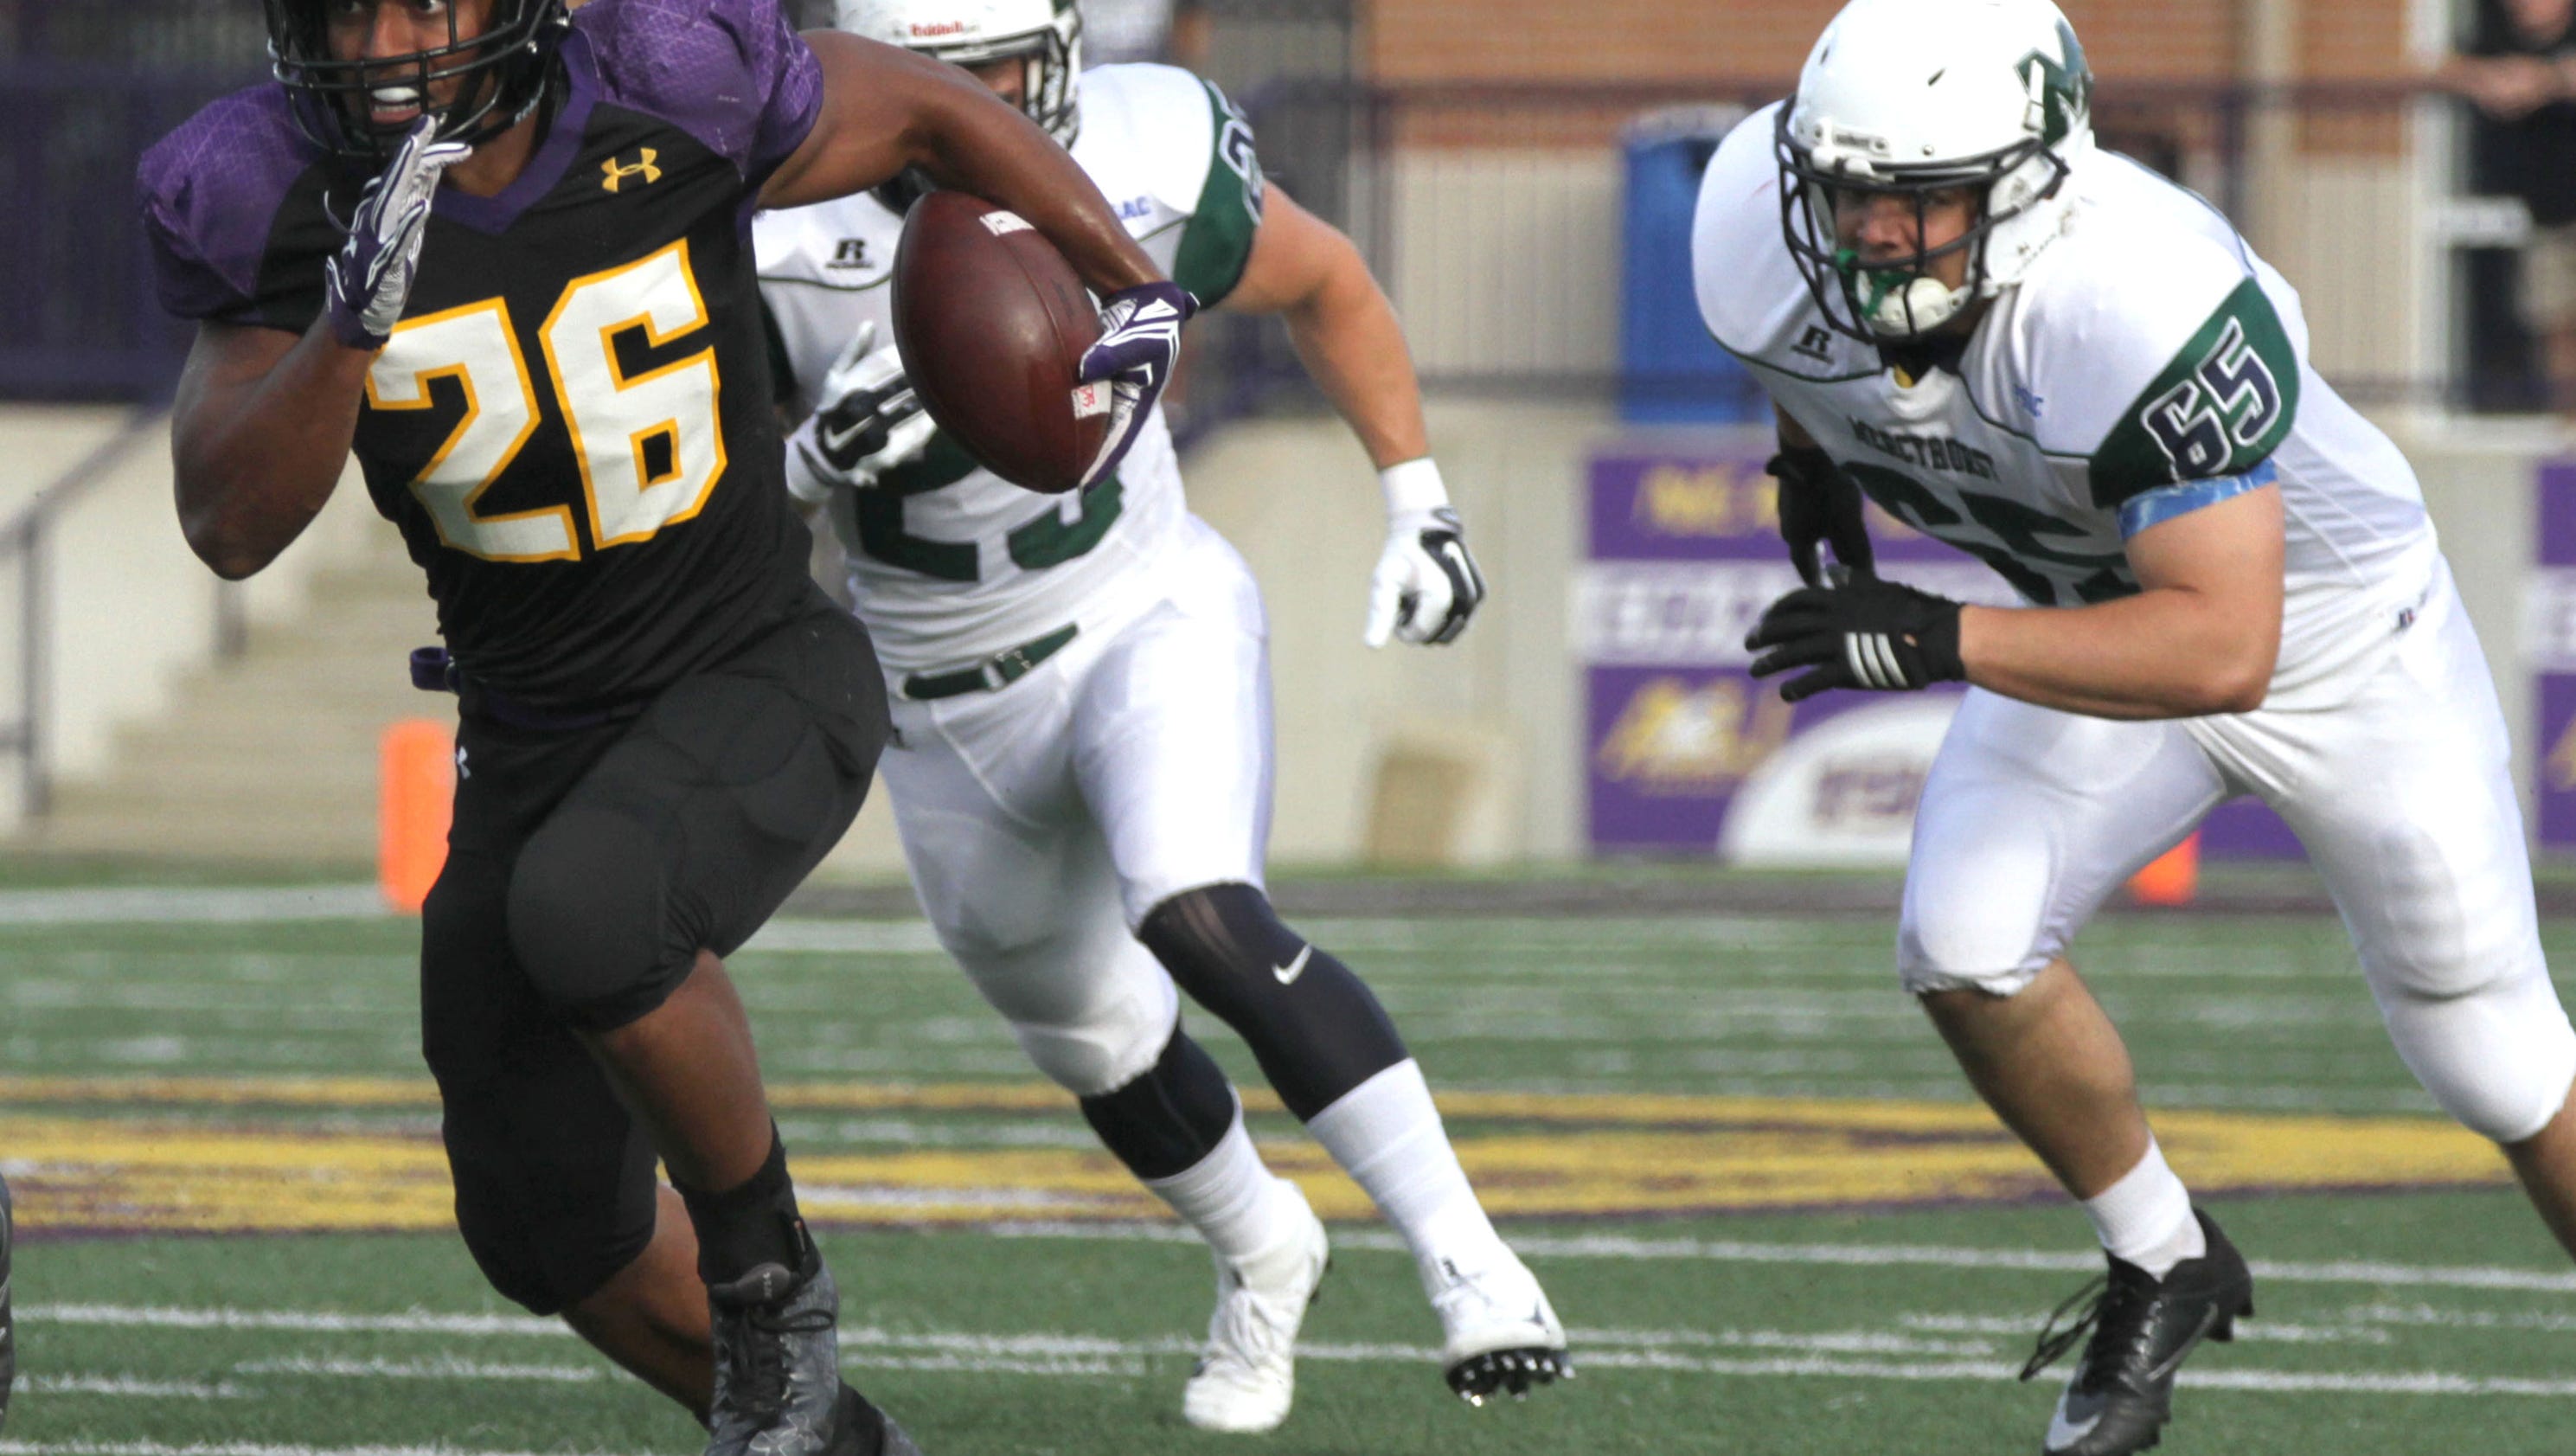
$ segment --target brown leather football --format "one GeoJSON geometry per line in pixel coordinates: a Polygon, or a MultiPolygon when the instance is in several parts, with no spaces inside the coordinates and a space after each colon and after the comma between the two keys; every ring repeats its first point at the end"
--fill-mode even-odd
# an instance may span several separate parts
{"type": "Polygon", "coordinates": [[[1079,278],[1053,245],[1022,217],[965,193],[934,190],[911,207],[898,248],[891,287],[894,336],[910,381],[935,422],[973,458],[1003,478],[1033,491],[1057,493],[1073,490],[1105,441],[1110,420],[1110,387],[1077,385],[1079,357],[1099,335],[1098,313],[1079,278]]]}

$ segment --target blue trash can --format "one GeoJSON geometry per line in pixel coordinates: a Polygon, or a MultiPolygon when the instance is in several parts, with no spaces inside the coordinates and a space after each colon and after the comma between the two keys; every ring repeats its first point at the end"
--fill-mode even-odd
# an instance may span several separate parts
{"type": "Polygon", "coordinates": [[[1630,124],[1623,135],[1624,175],[1619,402],[1622,420],[1638,423],[1760,422],[1769,418],[1768,402],[1746,369],[1709,337],[1696,302],[1688,247],[1701,177],[1720,140],[1747,113],[1739,106],[1683,108],[1649,114],[1630,124]]]}

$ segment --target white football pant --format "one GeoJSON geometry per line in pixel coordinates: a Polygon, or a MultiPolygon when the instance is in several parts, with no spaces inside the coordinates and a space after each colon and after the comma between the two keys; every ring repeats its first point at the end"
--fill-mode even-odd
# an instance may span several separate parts
{"type": "Polygon", "coordinates": [[[1229,881],[1261,886],[1272,788],[1271,716],[1263,607],[1248,567],[1214,530],[1193,518],[1155,569],[1164,589],[1139,615],[1081,635],[1016,681],[994,690],[923,702],[892,694],[897,739],[879,762],[917,894],[942,943],[1013,1029],[1036,1066],[1078,1096],[1111,1092],[1152,1066],[1177,1021],[1178,995],[1169,974],[1131,932],[1156,906],[1181,891],[1229,881]]]}
{"type": "Polygon", "coordinates": [[[1899,971],[1911,992],[1970,987],[2009,996],[2030,983],[2114,889],[2188,833],[2219,802],[2245,793],[2259,796],[2295,830],[2334,897],[2398,1053],[2438,1103],[2471,1129],[2505,1143],[2534,1135],[2558,1112],[2576,1078],[2576,1034],[2556,995],[2541,952],[2523,822],[2510,774],[2508,737],[2483,654],[2445,563],[2395,651],[2379,658],[2340,707],[2148,722],[2113,721],[2054,711],[1971,689],[1930,770],[1917,816],[1900,929],[1899,971]]]}

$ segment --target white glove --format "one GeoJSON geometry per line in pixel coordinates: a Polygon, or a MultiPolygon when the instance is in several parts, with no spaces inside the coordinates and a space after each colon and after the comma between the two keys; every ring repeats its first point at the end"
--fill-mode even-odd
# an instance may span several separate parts
{"type": "Polygon", "coordinates": [[[407,303],[435,193],[444,170],[472,154],[467,142],[434,140],[438,122],[434,115],[423,117],[407,134],[381,173],[366,184],[346,226],[346,241],[325,266],[326,310],[336,337],[351,348],[376,349],[384,345],[407,303]]]}
{"type": "Polygon", "coordinates": [[[786,476],[791,495],[809,504],[821,504],[834,490],[870,488],[889,470],[921,456],[937,428],[905,376],[896,348],[872,349],[878,330],[872,321],[862,326],[820,384],[817,409],[789,437],[786,476]]]}
{"type": "Polygon", "coordinates": [[[1427,457],[1392,466],[1380,473],[1389,517],[1389,535],[1373,573],[1364,642],[1379,649],[1392,637],[1419,644],[1445,644],[1459,637],[1486,593],[1485,582],[1465,543],[1459,516],[1450,504],[1436,465],[1427,457]]]}

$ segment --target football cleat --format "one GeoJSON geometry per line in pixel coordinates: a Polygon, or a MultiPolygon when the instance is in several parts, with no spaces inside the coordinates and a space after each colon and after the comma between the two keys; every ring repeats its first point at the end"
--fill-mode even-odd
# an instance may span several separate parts
{"type": "Polygon", "coordinates": [[[1239,1264],[1217,1258],[1217,1304],[1210,1321],[1207,1343],[1184,1389],[1183,1414],[1189,1424],[1200,1429],[1248,1434],[1273,1430],[1287,1417],[1294,1395],[1294,1340],[1329,1264],[1327,1233],[1299,1190],[1282,1180],[1283,1187],[1295,1201],[1298,1227],[1279,1248],[1239,1264]]]}
{"type": "Polygon", "coordinates": [[[2230,1341],[2236,1319],[2253,1316],[2252,1277],[2242,1256],[2207,1215],[2194,1210],[2208,1243],[2204,1255],[2177,1263],[2162,1280],[2113,1256],[2107,1273],[2072,1296],[2051,1315],[2020,1377],[2026,1381],[2054,1362],[2090,1330],[2091,1339],[2052,1414],[2043,1442],[2043,1456],[2126,1456],[2156,1446],[2171,1415],[2171,1396],[2179,1367],[2202,1340],[2230,1341]],[[2091,1302],[2071,1324],[2057,1328],[2067,1312],[2089,1297],[2091,1302]]]}
{"type": "Polygon", "coordinates": [[[1425,1284],[1445,1332],[1442,1359],[1449,1387],[1471,1406],[1479,1406],[1500,1390],[1522,1399],[1532,1387],[1575,1375],[1564,1330],[1536,1279],[1507,1248],[1498,1263],[1463,1271],[1447,1257],[1438,1260],[1425,1272],[1425,1284]]]}
{"type": "Polygon", "coordinates": [[[838,1290],[811,1240],[800,1228],[801,1266],[792,1271],[777,1262],[758,1265],[734,1281],[709,1287],[715,1367],[706,1456],[920,1456],[908,1436],[839,1378],[837,1343],[838,1290]]]}
{"type": "Polygon", "coordinates": [[[16,1364],[11,1296],[11,1282],[14,1229],[10,1195],[5,1180],[0,1180],[0,1428],[5,1425],[16,1364]]]}

